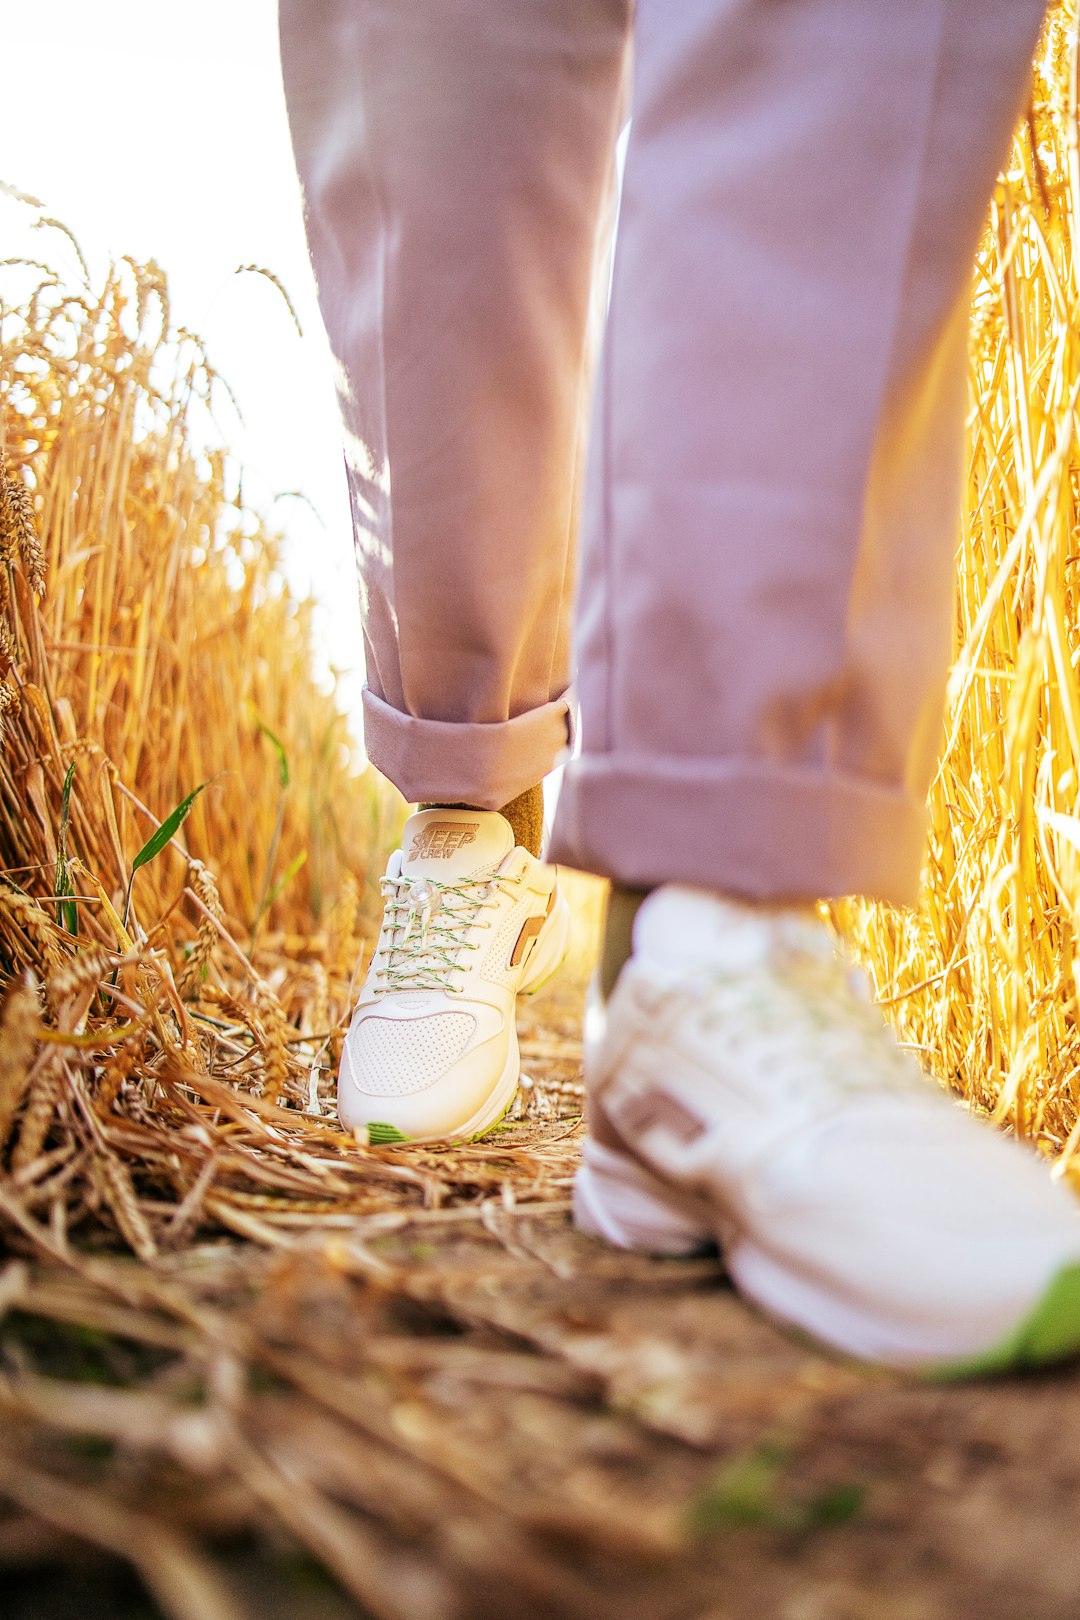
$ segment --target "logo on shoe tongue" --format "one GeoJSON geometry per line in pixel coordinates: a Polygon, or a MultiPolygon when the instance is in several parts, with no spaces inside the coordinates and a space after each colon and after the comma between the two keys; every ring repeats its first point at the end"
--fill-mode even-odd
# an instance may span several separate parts
{"type": "Polygon", "coordinates": [[[479,824],[444,821],[428,823],[413,839],[409,857],[410,861],[430,859],[449,859],[460,849],[475,841],[479,830],[479,824]]]}

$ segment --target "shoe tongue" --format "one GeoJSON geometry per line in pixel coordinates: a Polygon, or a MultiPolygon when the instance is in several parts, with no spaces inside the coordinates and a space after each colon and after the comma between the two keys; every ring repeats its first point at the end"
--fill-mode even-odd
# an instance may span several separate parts
{"type": "Polygon", "coordinates": [[[810,907],[756,907],[690,887],[671,884],[652,891],[635,916],[633,931],[634,953],[679,968],[706,966],[737,972],[756,968],[794,951],[832,961],[836,947],[810,907]]]}
{"type": "Polygon", "coordinates": [[[514,845],[513,832],[508,822],[497,812],[448,809],[433,809],[416,813],[406,821],[402,842],[402,876],[413,879],[424,877],[445,883],[489,872],[500,865],[514,845]]]}

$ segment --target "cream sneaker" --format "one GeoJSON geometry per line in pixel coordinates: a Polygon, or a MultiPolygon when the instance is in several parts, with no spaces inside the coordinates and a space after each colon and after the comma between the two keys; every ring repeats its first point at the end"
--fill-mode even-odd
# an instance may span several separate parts
{"type": "Polygon", "coordinates": [[[1080,1351],[1080,1209],[1036,1155],[982,1123],[925,1076],[891,1033],[859,973],[846,964],[825,927],[811,912],[754,910],[687,887],[667,886],[650,895],[635,918],[634,947],[606,1009],[594,1005],[587,1030],[586,1081],[592,1131],[575,1184],[575,1219],[582,1229],[620,1246],[676,1255],[718,1243],[735,1286],[767,1312],[845,1353],[894,1365],[968,1374],[1048,1361],[1080,1351]]]}
{"type": "Polygon", "coordinates": [[[535,992],[555,971],[566,952],[570,909],[556,888],[556,872],[516,845],[509,823],[496,812],[437,809],[415,813],[405,825],[402,849],[391,855],[382,884],[386,905],[379,940],[344,1043],[338,1081],[338,1115],[343,1126],[373,1141],[467,1139],[483,1133],[501,1118],[515,1098],[520,1075],[514,1004],[518,993],[535,992]]]}

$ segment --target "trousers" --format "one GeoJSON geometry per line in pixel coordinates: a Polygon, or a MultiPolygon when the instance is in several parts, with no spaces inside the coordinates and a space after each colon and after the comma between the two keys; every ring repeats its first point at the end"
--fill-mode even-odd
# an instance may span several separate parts
{"type": "Polygon", "coordinates": [[[752,899],[810,899],[860,892],[904,904],[916,893],[951,644],[954,558],[963,482],[967,323],[972,262],[993,185],[1023,103],[1044,0],[636,0],[305,0],[280,0],[283,77],[320,305],[337,367],[365,635],[367,755],[408,799],[499,807],[567,759],[577,701],[581,748],[565,767],[550,855],[637,888],[681,880],[752,899]],[[614,152],[630,118],[619,199],[614,152]]]}

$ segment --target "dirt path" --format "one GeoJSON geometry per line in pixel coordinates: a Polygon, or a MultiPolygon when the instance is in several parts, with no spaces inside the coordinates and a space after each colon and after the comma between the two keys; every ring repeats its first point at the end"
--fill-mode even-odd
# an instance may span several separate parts
{"type": "MultiPolygon", "coordinates": [[[[479,1616],[576,1616],[631,1620],[1062,1620],[1080,1614],[1080,1386],[1076,1373],[945,1388],[846,1367],[776,1331],[732,1295],[716,1262],[651,1262],[615,1255],[572,1231],[565,1201],[580,1129],[570,1117],[530,1118],[500,1135],[495,1146],[514,1169],[499,1193],[297,1234],[285,1249],[214,1238],[146,1269],[110,1258],[85,1269],[17,1264],[17,1303],[3,1324],[0,1550],[8,1620],[171,1613],[207,1620],[270,1614],[324,1620],[366,1614],[413,1620],[479,1616]],[[107,1552],[133,1557],[158,1606],[107,1552]]],[[[536,1079],[531,1112],[564,1115],[574,1107],[580,985],[565,985],[529,1011],[522,1037],[536,1079]]]]}

